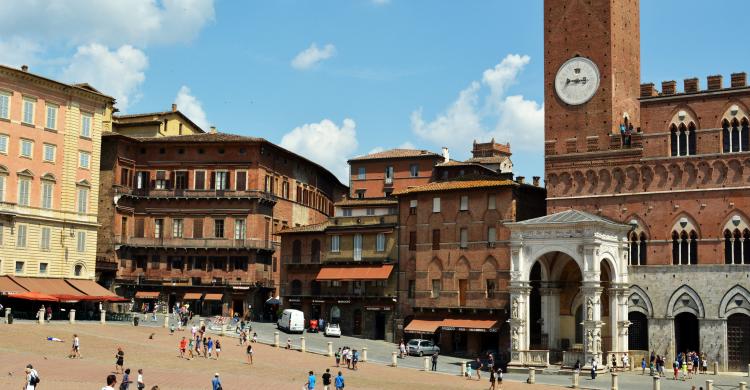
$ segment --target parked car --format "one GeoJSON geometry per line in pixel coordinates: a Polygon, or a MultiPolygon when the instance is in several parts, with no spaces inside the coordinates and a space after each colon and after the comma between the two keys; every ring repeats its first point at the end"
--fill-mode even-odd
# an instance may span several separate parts
{"type": "Polygon", "coordinates": [[[440,353],[440,348],[431,341],[422,339],[411,339],[407,344],[407,353],[410,355],[418,355],[416,356],[431,355],[435,353],[435,352],[440,353]]]}
{"type": "Polygon", "coordinates": [[[293,309],[287,309],[283,311],[283,312],[277,323],[277,327],[282,330],[288,333],[302,333],[304,330],[304,315],[301,311],[293,309]]]}
{"type": "Polygon", "coordinates": [[[340,328],[338,324],[329,324],[331,323],[327,324],[324,331],[324,335],[328,337],[339,337],[341,336],[341,332],[340,328]]]}

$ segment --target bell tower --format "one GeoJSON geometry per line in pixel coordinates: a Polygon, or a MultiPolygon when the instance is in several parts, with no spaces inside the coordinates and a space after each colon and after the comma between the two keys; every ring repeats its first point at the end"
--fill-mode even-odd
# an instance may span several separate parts
{"type": "Polygon", "coordinates": [[[609,150],[610,145],[610,134],[618,134],[625,117],[637,127],[640,123],[640,111],[638,98],[640,91],[640,41],[639,0],[544,0],[545,104],[545,163],[547,172],[556,165],[554,156],[583,153],[582,158],[589,160],[588,152],[609,150]]]}

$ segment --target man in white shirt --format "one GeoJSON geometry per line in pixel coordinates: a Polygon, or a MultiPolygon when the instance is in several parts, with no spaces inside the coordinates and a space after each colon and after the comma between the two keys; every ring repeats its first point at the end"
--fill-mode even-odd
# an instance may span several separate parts
{"type": "Polygon", "coordinates": [[[24,390],[35,390],[38,382],[39,382],[39,378],[38,373],[31,364],[27,364],[25,371],[26,375],[26,380],[24,390]]]}
{"type": "Polygon", "coordinates": [[[117,377],[113,374],[111,374],[107,376],[107,385],[100,390],[115,390],[114,386],[115,386],[117,382],[117,377]]]}

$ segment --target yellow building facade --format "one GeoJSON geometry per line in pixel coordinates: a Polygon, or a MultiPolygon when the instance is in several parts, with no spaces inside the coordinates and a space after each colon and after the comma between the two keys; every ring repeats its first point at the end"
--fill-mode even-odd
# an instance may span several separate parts
{"type": "Polygon", "coordinates": [[[114,116],[114,125],[117,133],[136,138],[147,138],[186,135],[199,134],[206,132],[177,109],[177,104],[172,104],[171,111],[137,114],[114,116]]]}

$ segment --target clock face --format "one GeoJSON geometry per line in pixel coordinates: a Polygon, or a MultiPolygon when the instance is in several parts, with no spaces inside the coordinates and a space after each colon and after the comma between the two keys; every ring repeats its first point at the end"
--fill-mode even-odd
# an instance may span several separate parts
{"type": "Polygon", "coordinates": [[[600,76],[597,65],[587,58],[581,57],[575,57],[566,61],[559,69],[556,75],[555,82],[555,90],[559,98],[568,105],[579,105],[587,102],[593,97],[599,86],[600,80],[600,76]]]}

